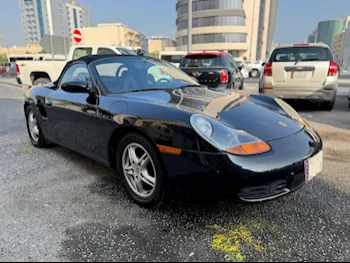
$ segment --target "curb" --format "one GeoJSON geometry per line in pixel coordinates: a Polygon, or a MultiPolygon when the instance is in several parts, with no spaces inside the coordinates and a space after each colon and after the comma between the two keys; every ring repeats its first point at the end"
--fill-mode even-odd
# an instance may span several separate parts
{"type": "Polygon", "coordinates": [[[15,87],[27,90],[31,87],[23,85],[12,83],[7,82],[5,81],[1,81],[0,79],[0,84],[3,85],[14,87],[15,87]]]}

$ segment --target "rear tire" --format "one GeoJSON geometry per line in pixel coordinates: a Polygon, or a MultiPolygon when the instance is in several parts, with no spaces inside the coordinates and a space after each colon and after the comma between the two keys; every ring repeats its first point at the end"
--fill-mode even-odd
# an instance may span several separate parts
{"type": "Polygon", "coordinates": [[[259,76],[259,71],[255,69],[253,70],[252,71],[250,74],[252,78],[258,78],[259,76]]]}
{"type": "Polygon", "coordinates": [[[46,78],[40,78],[36,80],[35,80],[33,84],[35,86],[42,86],[50,83],[51,82],[50,79],[46,78]]]}
{"type": "Polygon", "coordinates": [[[158,150],[151,142],[142,136],[136,133],[132,133],[127,135],[122,139],[117,147],[116,156],[116,160],[117,172],[121,177],[127,193],[132,200],[139,205],[148,209],[155,208],[163,204],[168,194],[168,177],[165,169],[162,164],[158,150]],[[140,158],[144,156],[146,158],[140,158]]]}
{"type": "Polygon", "coordinates": [[[324,104],[322,107],[322,109],[326,110],[327,111],[332,111],[335,105],[335,103],[336,99],[333,100],[333,101],[325,103],[324,104]]]}
{"type": "Polygon", "coordinates": [[[26,118],[28,134],[32,144],[36,147],[41,148],[45,148],[49,146],[46,142],[43,134],[36,114],[32,106],[28,106],[26,110],[26,118]]]}

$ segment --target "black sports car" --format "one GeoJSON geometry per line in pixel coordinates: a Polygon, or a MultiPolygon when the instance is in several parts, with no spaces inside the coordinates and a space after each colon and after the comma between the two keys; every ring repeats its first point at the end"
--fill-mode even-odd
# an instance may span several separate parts
{"type": "Polygon", "coordinates": [[[116,169],[121,176],[127,192],[134,201],[145,207],[153,207],[161,204],[172,190],[181,188],[204,192],[208,195],[217,192],[223,197],[232,198],[247,202],[265,201],[282,196],[303,186],[322,170],[323,157],[322,152],[322,141],[318,135],[290,106],[281,100],[264,95],[251,95],[247,97],[225,90],[214,91],[200,85],[186,74],[167,63],[153,58],[133,56],[88,56],[76,61],[69,62],[64,69],[58,81],[47,86],[31,88],[26,95],[24,108],[29,135],[34,146],[43,147],[49,144],[58,144],[83,154],[116,169]]]}

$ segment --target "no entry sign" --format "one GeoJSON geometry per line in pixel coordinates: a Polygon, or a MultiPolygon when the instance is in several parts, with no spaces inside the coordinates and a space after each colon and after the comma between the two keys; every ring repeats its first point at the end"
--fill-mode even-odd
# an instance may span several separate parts
{"type": "Polygon", "coordinates": [[[80,43],[82,40],[82,35],[80,31],[79,30],[75,30],[73,35],[74,39],[77,43],[80,43]]]}

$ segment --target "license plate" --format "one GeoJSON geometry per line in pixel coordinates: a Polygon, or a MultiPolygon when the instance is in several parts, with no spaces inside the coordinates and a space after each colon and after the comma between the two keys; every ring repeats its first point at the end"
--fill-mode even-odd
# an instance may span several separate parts
{"type": "Polygon", "coordinates": [[[308,80],[312,78],[312,72],[306,71],[302,72],[291,72],[291,79],[298,80],[308,80]]]}
{"type": "Polygon", "coordinates": [[[313,157],[305,161],[304,165],[305,169],[305,182],[308,183],[315,177],[323,170],[323,153],[322,151],[313,157]]]}

